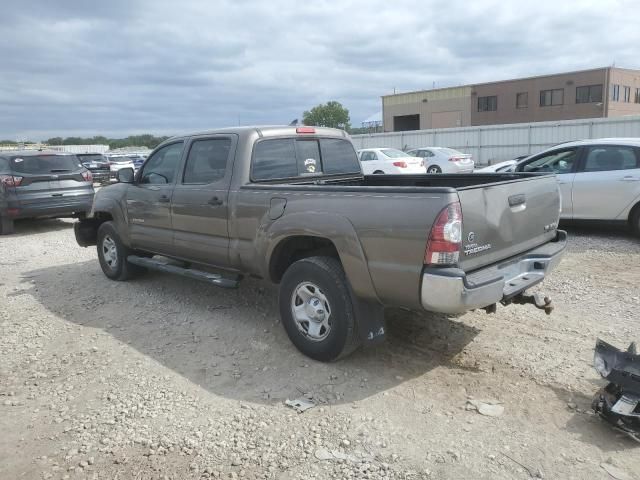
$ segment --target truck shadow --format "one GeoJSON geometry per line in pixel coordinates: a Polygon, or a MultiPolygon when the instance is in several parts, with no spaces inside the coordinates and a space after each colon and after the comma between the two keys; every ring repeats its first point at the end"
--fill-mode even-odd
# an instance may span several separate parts
{"type": "Polygon", "coordinates": [[[244,280],[238,290],[225,290],[193,280],[152,272],[130,282],[113,282],[104,277],[96,260],[31,271],[23,276],[30,286],[21,294],[30,294],[49,310],[65,321],[102,330],[150,358],[171,369],[214,394],[241,400],[268,403],[281,402],[285,399],[309,395],[317,402],[333,404],[357,401],[388,389],[437,367],[457,368],[454,359],[477,334],[478,330],[441,315],[426,315],[397,311],[389,312],[388,340],[381,345],[361,349],[346,359],[330,364],[316,362],[300,354],[289,341],[279,321],[276,288],[255,280],[244,280]]]}

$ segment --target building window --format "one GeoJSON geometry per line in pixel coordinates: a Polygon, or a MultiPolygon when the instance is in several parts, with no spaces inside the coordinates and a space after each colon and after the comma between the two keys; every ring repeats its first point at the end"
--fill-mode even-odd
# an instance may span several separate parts
{"type": "Polygon", "coordinates": [[[516,108],[527,108],[528,106],[528,92],[523,92],[521,93],[517,93],[516,96],[516,108]]]}
{"type": "Polygon", "coordinates": [[[497,96],[486,96],[484,97],[478,97],[478,112],[489,111],[497,111],[497,96]]]}
{"type": "Polygon", "coordinates": [[[542,90],[540,93],[540,106],[550,106],[563,105],[564,101],[564,89],[555,89],[551,90],[542,90]]]}
{"type": "Polygon", "coordinates": [[[591,85],[589,86],[581,86],[576,88],[576,103],[593,103],[602,102],[602,85],[591,85]]]}
{"type": "Polygon", "coordinates": [[[618,84],[612,84],[611,87],[611,100],[614,101],[619,101],[620,95],[620,85],[618,84]]]}
{"type": "Polygon", "coordinates": [[[631,94],[631,87],[627,86],[623,86],[624,100],[622,100],[626,103],[628,103],[630,102],[631,94]]]}
{"type": "Polygon", "coordinates": [[[639,104],[640,102],[640,88],[636,88],[635,93],[635,103],[639,104]]]}

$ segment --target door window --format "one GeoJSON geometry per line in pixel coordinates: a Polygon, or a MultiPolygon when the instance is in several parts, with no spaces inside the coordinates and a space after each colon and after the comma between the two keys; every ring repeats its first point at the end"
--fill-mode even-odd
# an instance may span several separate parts
{"type": "Polygon", "coordinates": [[[361,156],[360,160],[363,161],[372,161],[371,152],[366,151],[361,153],[361,156]]]}
{"type": "Polygon", "coordinates": [[[173,183],[175,177],[175,173],[182,154],[183,146],[183,141],[164,146],[154,153],[146,162],[143,168],[139,183],[144,184],[164,184],[173,183]]]}
{"type": "Polygon", "coordinates": [[[207,139],[197,140],[192,143],[186,162],[183,178],[183,184],[209,184],[219,180],[225,177],[228,159],[231,146],[231,138],[216,138],[214,139],[207,139]]]}
{"type": "Polygon", "coordinates": [[[530,172],[553,172],[559,174],[563,174],[572,172],[577,159],[577,149],[565,149],[563,150],[557,150],[535,158],[531,161],[521,167],[521,171],[530,172]]]}
{"type": "Polygon", "coordinates": [[[585,162],[584,172],[610,171],[632,169],[639,168],[639,162],[635,151],[632,147],[620,146],[615,146],[604,146],[590,147],[587,154],[585,162]]]}

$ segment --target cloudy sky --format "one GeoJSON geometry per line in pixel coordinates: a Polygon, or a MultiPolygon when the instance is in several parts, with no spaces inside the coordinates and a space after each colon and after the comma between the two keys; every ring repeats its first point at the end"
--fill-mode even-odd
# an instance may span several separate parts
{"type": "Polygon", "coordinates": [[[379,96],[393,92],[439,87],[611,65],[640,69],[640,31],[637,26],[637,3],[632,0],[562,1],[426,0],[309,1],[185,0],[172,2],[161,0],[58,1],[4,0],[0,25],[0,139],[44,139],[58,135],[103,135],[120,136],[139,133],[169,134],[240,124],[282,124],[301,117],[302,111],[327,100],[340,100],[350,111],[353,126],[382,108],[379,96]]]}

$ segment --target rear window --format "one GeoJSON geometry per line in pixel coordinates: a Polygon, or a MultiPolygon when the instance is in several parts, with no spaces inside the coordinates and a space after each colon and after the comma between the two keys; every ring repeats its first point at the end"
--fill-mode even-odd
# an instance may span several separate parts
{"type": "Polygon", "coordinates": [[[254,148],[252,171],[252,179],[257,181],[264,180],[291,178],[308,175],[337,174],[361,174],[360,166],[354,149],[351,143],[346,140],[329,138],[321,139],[308,139],[285,138],[283,139],[266,139],[258,142],[254,148]]]}
{"type": "Polygon", "coordinates": [[[103,162],[107,161],[106,157],[100,154],[80,154],[76,156],[78,156],[82,162],[92,162],[90,161],[99,162],[103,162]]]}
{"type": "Polygon", "coordinates": [[[82,168],[79,159],[74,155],[37,155],[33,156],[19,156],[11,157],[10,161],[11,169],[14,173],[31,174],[42,174],[72,172],[77,171],[82,168]]]}
{"type": "Polygon", "coordinates": [[[408,156],[409,156],[409,154],[399,150],[395,149],[381,149],[380,151],[385,155],[390,158],[404,158],[408,156]]]}
{"type": "Polygon", "coordinates": [[[447,148],[441,148],[440,150],[446,155],[452,156],[456,156],[465,155],[465,154],[459,151],[453,149],[447,148]]]}

